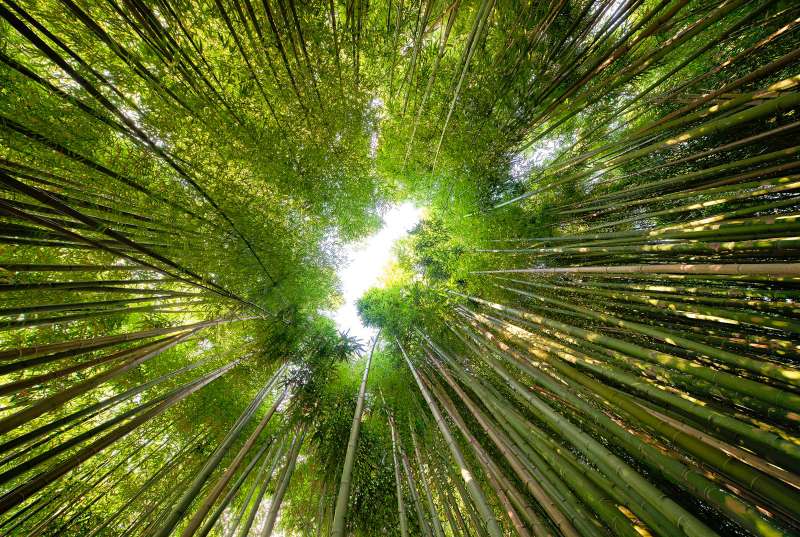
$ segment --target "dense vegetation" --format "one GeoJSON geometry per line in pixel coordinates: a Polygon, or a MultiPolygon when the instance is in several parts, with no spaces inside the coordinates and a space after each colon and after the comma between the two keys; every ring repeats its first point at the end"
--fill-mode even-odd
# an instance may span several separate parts
{"type": "Polygon", "coordinates": [[[800,536],[800,120],[800,5],[788,0],[385,0],[106,0],[0,0],[0,535],[21,536],[491,536],[800,536]],[[384,209],[404,201],[425,208],[425,218],[401,244],[382,287],[369,290],[357,304],[362,317],[379,334],[369,343],[339,332],[326,314],[341,302],[336,273],[344,247],[378,230],[384,209]]]}

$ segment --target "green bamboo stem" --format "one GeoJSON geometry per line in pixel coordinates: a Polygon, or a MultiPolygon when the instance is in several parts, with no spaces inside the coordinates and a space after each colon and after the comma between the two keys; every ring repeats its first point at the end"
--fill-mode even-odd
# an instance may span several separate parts
{"type": "MultiPolygon", "coordinates": [[[[247,518],[238,530],[238,537],[245,537],[249,534],[267,489],[275,475],[275,469],[283,457],[289,444],[287,436],[278,440],[278,448],[274,454],[266,479],[262,479],[260,487],[250,508],[247,518]]],[[[278,481],[282,480],[283,470],[281,476],[275,477],[278,481]]],[[[249,502],[242,506],[245,508],[249,506],[249,502]]],[[[229,536],[233,534],[234,528],[229,534],[229,536]]]]}
{"type": "Polygon", "coordinates": [[[481,4],[476,16],[464,53],[461,71],[454,89],[453,95],[437,146],[433,160],[432,168],[435,170],[438,157],[448,126],[460,94],[461,88],[465,79],[479,39],[488,18],[495,4],[495,0],[482,0],[481,4]]]}
{"type": "MultiPolygon", "coordinates": [[[[508,438],[491,426],[485,416],[450,375],[450,373],[435,360],[433,364],[445,380],[467,407],[484,431],[492,440],[529,492],[564,535],[568,537],[578,535],[576,530],[570,521],[554,502],[553,498],[544,490],[551,487],[546,479],[537,479],[525,468],[521,459],[515,452],[508,438]]],[[[534,530],[544,533],[544,525],[535,515],[527,514],[532,521],[534,530]]]]}
{"type": "Polygon", "coordinates": [[[415,478],[410,463],[399,439],[399,435],[395,434],[398,436],[398,447],[408,487],[410,492],[417,517],[417,521],[420,532],[426,537],[432,537],[431,529],[425,516],[417,488],[415,478]]]}
{"type": "Polygon", "coordinates": [[[179,523],[209,477],[217,468],[220,462],[269,392],[282,371],[280,368],[265,386],[261,389],[253,400],[243,412],[192,481],[190,485],[181,495],[178,501],[173,505],[164,521],[159,523],[159,527],[154,534],[157,537],[167,537],[179,523]]]}
{"type": "Polygon", "coordinates": [[[191,441],[173,455],[162,465],[136,490],[134,494],[113,513],[99,524],[93,528],[87,537],[95,537],[105,530],[106,527],[113,523],[134,503],[138,500],[154,485],[162,479],[180,462],[181,458],[186,457],[187,453],[193,446],[195,438],[191,441]]]}
{"type": "Polygon", "coordinates": [[[797,508],[800,496],[784,485],[742,463],[713,446],[700,442],[649,414],[623,394],[587,377],[564,365],[557,360],[549,362],[561,373],[587,387],[589,392],[615,404],[616,409],[622,410],[641,423],[645,424],[674,443],[680,446],[700,459],[705,461],[757,492],[782,506],[790,513],[797,508]]]}
{"type": "Polygon", "coordinates": [[[455,442],[437,406],[417,374],[416,370],[400,345],[404,358],[412,373],[423,396],[431,411],[455,461],[461,470],[462,477],[471,497],[480,513],[491,537],[501,537],[502,533],[498,525],[494,514],[488,504],[459,448],[455,442]]]}
{"type": "Polygon", "coordinates": [[[492,274],[515,273],[546,274],[575,273],[624,274],[692,274],[725,275],[750,275],[793,276],[800,275],[800,263],[776,263],[702,264],[677,263],[673,264],[643,264],[608,266],[549,267],[545,268],[510,269],[473,271],[469,274],[492,274]]]}
{"type": "Polygon", "coordinates": [[[333,537],[344,537],[347,507],[349,499],[356,448],[358,439],[366,391],[366,387],[372,358],[380,333],[375,336],[368,358],[359,390],[356,407],[350,431],[337,498],[335,506],[333,525],[331,532],[333,537]]]}
{"type": "Polygon", "coordinates": [[[398,514],[400,523],[401,537],[408,537],[408,524],[405,506],[403,499],[403,492],[401,484],[401,480],[397,454],[397,434],[395,430],[393,417],[389,414],[388,418],[390,426],[392,445],[392,452],[395,480],[398,509],[398,514]]]}
{"type": "MultiPolygon", "coordinates": [[[[631,291],[636,295],[644,297],[651,296],[685,301],[697,304],[707,303],[756,309],[768,311],[773,308],[790,310],[794,314],[795,305],[785,299],[792,299],[791,292],[772,291],[750,288],[740,289],[733,287],[722,289],[711,287],[676,285],[642,285],[631,282],[623,284],[611,282],[593,282],[588,280],[577,282],[572,288],[579,287],[583,289],[597,289],[605,291],[631,291]]],[[[535,282],[515,280],[530,286],[546,288],[550,285],[535,282]]]]}
{"type": "MultiPolygon", "coordinates": [[[[553,468],[562,468],[565,464],[570,465],[584,474],[602,491],[606,491],[621,505],[635,506],[635,510],[642,515],[641,517],[649,526],[660,534],[669,535],[680,531],[663,516],[659,511],[648,504],[643,498],[632,491],[620,486],[593,470],[578,462],[570,451],[555,443],[549,436],[540,435],[537,442],[528,443],[534,449],[541,449],[541,443],[549,444],[552,454],[542,454],[563,459],[560,463],[554,465],[553,468]]],[[[487,341],[480,341],[476,333],[461,326],[462,331],[471,339],[474,344],[481,346],[481,350],[473,346],[456,331],[454,332],[473,352],[477,356],[484,356],[486,352],[495,354],[506,362],[514,366],[526,374],[536,379],[537,383],[548,388],[553,393],[560,393],[560,389],[553,390],[554,384],[550,378],[531,367],[521,354],[517,353],[510,347],[501,350],[496,347],[490,347],[487,341]]],[[[533,426],[523,420],[516,420],[523,423],[526,431],[530,431],[533,426]]],[[[536,353],[537,358],[541,358],[541,353],[536,353]]],[[[603,496],[595,492],[595,496],[603,496]]]]}
{"type": "Polygon", "coordinates": [[[65,368],[50,371],[39,375],[27,376],[18,380],[0,385],[0,395],[15,394],[25,389],[57,379],[104,363],[116,361],[131,357],[139,353],[159,348],[162,345],[178,339],[180,335],[162,338],[153,342],[123,350],[118,352],[93,358],[65,368]]]}
{"type": "MultiPolygon", "coordinates": [[[[528,348],[528,352],[534,352],[539,358],[546,358],[548,349],[558,349],[561,358],[621,385],[662,405],[674,408],[685,415],[697,420],[711,431],[725,434],[736,442],[752,450],[762,454],[780,466],[797,464],[797,441],[788,441],[779,435],[759,427],[749,425],[707,405],[699,404],[688,397],[683,397],[668,390],[662,389],[640,377],[621,371],[609,363],[608,358],[614,358],[613,354],[599,355],[599,347],[588,346],[585,353],[560,343],[552,338],[543,338],[543,345],[537,344],[530,332],[515,326],[515,331],[506,333],[524,339],[526,343],[536,345],[538,349],[528,348]],[[596,358],[601,358],[604,363],[598,364],[596,358]]],[[[476,318],[482,322],[490,322],[489,326],[501,327],[499,322],[490,318],[485,319],[476,318]]],[[[673,385],[677,384],[676,379],[666,376],[664,371],[656,371],[658,377],[666,377],[673,385]]],[[[644,367],[632,364],[640,374],[644,367]]]]}
{"type": "Polygon", "coordinates": [[[74,340],[30,347],[21,347],[0,352],[0,360],[6,360],[15,358],[32,357],[56,353],[63,353],[58,358],[76,356],[83,353],[121,343],[133,341],[150,337],[184,331],[189,331],[217,325],[232,321],[227,319],[214,319],[212,320],[172,327],[151,329],[135,332],[84,339],[74,340]]]}
{"type": "MultiPolygon", "coordinates": [[[[784,535],[783,530],[766,521],[758,511],[708,480],[698,473],[687,472],[678,461],[665,457],[658,451],[644,443],[638,442],[628,433],[615,424],[606,416],[597,412],[579,399],[560,389],[560,395],[570,398],[571,403],[581,410],[601,427],[615,436],[628,449],[656,468],[671,480],[680,486],[688,486],[697,494],[713,502],[718,508],[737,520],[743,525],[753,531],[767,535],[784,535]]],[[[510,382],[516,383],[511,377],[504,377],[510,382]]],[[[520,388],[520,394],[524,396],[525,388],[520,388]]],[[[530,368],[526,367],[525,372],[531,372],[530,368]]],[[[531,378],[542,378],[538,374],[531,378]]],[[[530,398],[536,397],[530,394],[530,398]]]]}
{"type": "MultiPolygon", "coordinates": [[[[586,481],[586,475],[594,470],[576,467],[565,459],[568,455],[556,446],[551,444],[549,451],[547,436],[541,431],[526,421],[514,411],[510,409],[501,410],[500,399],[494,398],[484,389],[479,395],[484,402],[494,401],[494,414],[502,413],[519,434],[526,438],[532,434],[536,435],[537,442],[528,442],[529,447],[535,450],[550,466],[594,512],[599,514],[602,520],[613,530],[615,535],[637,535],[630,521],[621,514],[606,495],[604,490],[621,488],[619,493],[629,499],[637,495],[631,491],[625,491],[627,484],[617,478],[616,474],[609,474],[611,483],[604,479],[602,488],[596,487],[593,483],[586,481]]],[[[653,506],[640,500],[630,507],[644,514],[644,519],[657,521],[654,526],[672,528],[674,532],[678,528],[657,515],[653,514],[653,506]]],[[[492,367],[503,378],[509,378],[506,371],[484,353],[483,359],[491,362],[492,367]]],[[[515,389],[524,399],[525,394],[515,389]]],[[[439,349],[440,356],[443,351],[439,349]]]]}
{"type": "MultiPolygon", "coordinates": [[[[270,421],[279,406],[287,394],[287,388],[278,396],[273,404],[248,438],[233,460],[228,466],[225,472],[217,481],[207,494],[205,499],[184,528],[181,537],[190,537],[196,533],[216,500],[233,477],[246,456],[270,421]]],[[[281,367],[273,379],[277,380],[286,368],[281,367]]]]}
{"type": "MultiPolygon", "coordinates": [[[[800,370],[787,366],[752,359],[713,347],[696,340],[684,337],[677,332],[623,319],[612,315],[542,295],[529,293],[514,288],[498,285],[498,287],[529,297],[578,312],[585,318],[599,321],[650,336],[675,346],[680,346],[698,352],[732,366],[757,373],[791,385],[800,386],[800,370]]],[[[569,292],[602,296],[627,301],[641,302],[673,312],[675,309],[712,316],[737,319],[746,315],[737,311],[702,308],[683,303],[669,302],[657,299],[628,294],[578,288],[569,288],[569,292]]],[[[760,316],[753,314],[750,321],[758,321],[760,316]]],[[[558,286],[550,286],[561,290],[565,288],[558,286]]],[[[775,320],[767,326],[779,321],[775,320]]],[[[751,324],[762,324],[757,322],[751,324]]]]}
{"type": "MultiPolygon", "coordinates": [[[[460,516],[462,507],[467,512],[469,521],[472,524],[471,529],[478,537],[486,537],[486,531],[481,523],[480,515],[472,502],[468,491],[453,465],[451,460],[447,459],[444,454],[439,453],[439,462],[445,469],[449,477],[449,484],[454,485],[459,495],[453,494],[452,501],[456,508],[456,514],[460,516]],[[460,504],[458,500],[460,497],[460,504]]],[[[466,533],[470,534],[470,524],[463,517],[459,519],[466,533]]]]}
{"type": "Polygon", "coordinates": [[[181,400],[215,380],[237,365],[239,361],[235,361],[212,372],[204,377],[200,381],[192,383],[181,389],[162,402],[105,435],[53,467],[9,491],[0,498],[0,512],[6,512],[69,471],[105,449],[143,424],[163,413],[181,400]]]}
{"type": "Polygon", "coordinates": [[[283,470],[282,478],[278,487],[273,495],[266,521],[260,534],[260,537],[270,537],[274,528],[283,499],[289,486],[306,433],[306,426],[301,426],[296,435],[294,443],[288,455],[287,463],[283,470]]]}
{"type": "Polygon", "coordinates": [[[222,499],[217,507],[211,514],[196,534],[200,537],[204,537],[208,535],[217,524],[223,512],[230,507],[232,501],[259,461],[265,466],[267,461],[265,456],[274,445],[274,438],[268,442],[264,442],[263,446],[255,453],[248,464],[244,468],[239,476],[222,499]]]}
{"type": "MultiPolygon", "coordinates": [[[[279,458],[283,445],[282,438],[278,436],[272,439],[269,450],[265,454],[261,464],[255,474],[248,491],[245,495],[240,507],[235,514],[232,521],[228,524],[222,534],[225,537],[231,537],[239,527],[245,512],[250,504],[259,486],[268,483],[274,471],[274,464],[270,469],[270,462],[274,462],[279,458]],[[265,475],[269,476],[265,480],[265,475]]],[[[259,499],[256,504],[260,503],[259,499]]]]}
{"type": "Polygon", "coordinates": [[[122,363],[110,368],[68,388],[50,396],[39,400],[20,411],[0,419],[0,433],[6,433],[34,419],[63,405],[78,396],[136,367],[150,359],[184,341],[194,334],[199,328],[171,338],[155,346],[144,346],[122,363]]]}
{"type": "Polygon", "coordinates": [[[497,310],[506,312],[536,324],[543,325],[641,359],[695,375],[700,378],[729,389],[734,390],[788,410],[795,408],[800,404],[800,396],[783,390],[721,371],[698,366],[691,361],[672,355],[648,349],[639,345],[592,331],[568,325],[564,323],[481,299],[452,292],[452,293],[497,310]]]}
{"type": "Polygon", "coordinates": [[[438,512],[436,509],[426,476],[425,468],[423,465],[422,457],[416,436],[412,427],[410,433],[412,439],[412,443],[414,450],[416,465],[418,469],[419,475],[418,481],[422,482],[422,487],[425,494],[428,511],[429,512],[434,534],[437,537],[443,537],[444,535],[438,512]]]}
{"type": "Polygon", "coordinates": [[[461,533],[467,536],[467,532],[461,530],[455,515],[449,498],[444,491],[437,474],[437,478],[433,481],[437,496],[439,496],[452,536],[461,533]]]}
{"type": "Polygon", "coordinates": [[[508,518],[517,533],[522,537],[530,537],[530,534],[524,526],[511,502],[508,497],[514,495],[511,485],[469,430],[459,413],[441,388],[425,376],[420,374],[428,387],[436,396],[442,406],[454,422],[476,454],[478,462],[483,469],[500,503],[503,507],[508,518]]]}

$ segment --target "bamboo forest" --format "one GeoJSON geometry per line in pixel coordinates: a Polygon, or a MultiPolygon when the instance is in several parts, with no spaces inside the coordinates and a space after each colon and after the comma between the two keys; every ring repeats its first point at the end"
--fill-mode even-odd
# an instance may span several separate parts
{"type": "Polygon", "coordinates": [[[780,0],[0,0],[0,537],[800,537],[800,1],[780,0]]]}

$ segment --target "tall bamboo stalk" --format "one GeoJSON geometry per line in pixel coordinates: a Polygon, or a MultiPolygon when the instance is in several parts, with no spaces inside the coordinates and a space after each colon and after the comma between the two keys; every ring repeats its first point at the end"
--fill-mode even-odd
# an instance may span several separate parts
{"type": "Polygon", "coordinates": [[[380,333],[379,331],[375,337],[369,354],[360,386],[354,415],[350,431],[339,488],[336,501],[332,530],[332,537],[344,537],[347,507],[351,486],[355,455],[365,399],[367,382],[373,355],[380,333]]]}
{"type": "Polygon", "coordinates": [[[472,499],[480,512],[489,534],[493,537],[500,537],[502,533],[493,512],[475,479],[469,467],[444,420],[437,406],[427,389],[422,382],[416,370],[398,340],[398,345],[411,372],[424,398],[430,409],[454,459],[461,470],[461,475],[472,499]]]}

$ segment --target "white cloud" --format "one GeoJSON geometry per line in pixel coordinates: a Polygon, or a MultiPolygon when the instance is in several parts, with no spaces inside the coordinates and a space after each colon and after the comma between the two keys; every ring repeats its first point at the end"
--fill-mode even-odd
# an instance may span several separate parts
{"type": "Polygon", "coordinates": [[[405,203],[389,208],[383,216],[383,227],[376,233],[358,243],[347,247],[345,251],[346,262],[341,268],[338,274],[341,281],[344,304],[337,310],[329,314],[336,323],[339,330],[348,332],[366,342],[377,333],[375,329],[363,325],[356,309],[356,302],[367,290],[377,285],[392,259],[392,249],[395,243],[415,227],[422,215],[422,210],[409,203],[405,203]]]}

